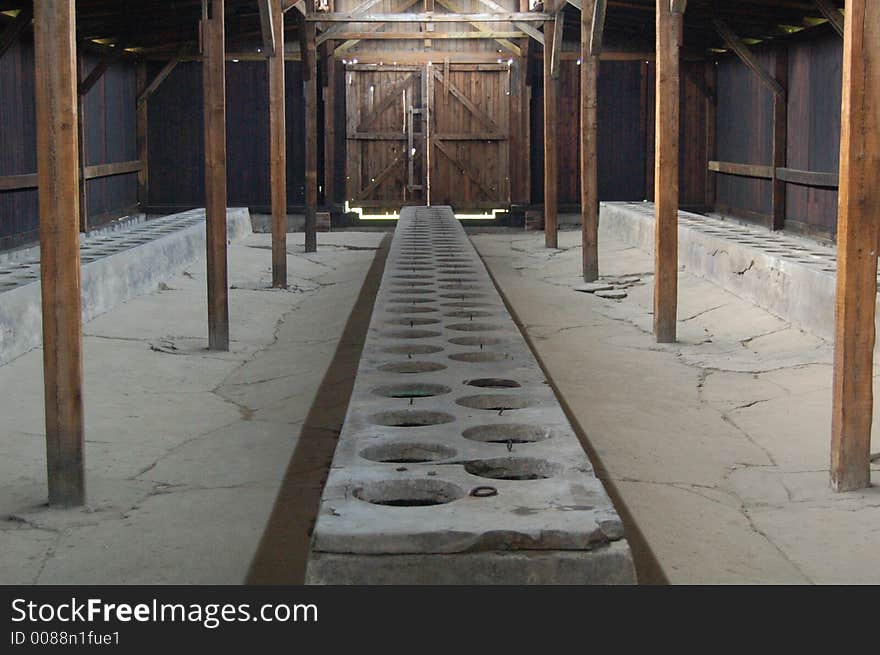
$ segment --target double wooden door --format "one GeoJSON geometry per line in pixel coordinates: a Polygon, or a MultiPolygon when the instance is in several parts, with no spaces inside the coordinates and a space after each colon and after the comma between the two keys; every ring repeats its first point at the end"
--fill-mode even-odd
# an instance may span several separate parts
{"type": "Polygon", "coordinates": [[[458,211],[508,207],[510,200],[510,164],[509,160],[510,124],[510,71],[506,64],[441,64],[422,65],[383,65],[349,64],[346,71],[346,194],[350,205],[376,211],[395,210],[404,205],[441,204],[451,205],[458,211]]]}

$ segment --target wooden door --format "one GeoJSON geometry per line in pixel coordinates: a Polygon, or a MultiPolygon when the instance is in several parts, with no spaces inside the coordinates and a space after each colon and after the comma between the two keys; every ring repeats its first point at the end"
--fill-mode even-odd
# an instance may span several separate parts
{"type": "Polygon", "coordinates": [[[510,204],[510,67],[506,64],[447,64],[431,65],[430,104],[431,127],[430,132],[430,187],[431,205],[452,205],[458,211],[505,208],[510,204]]]}
{"type": "Polygon", "coordinates": [[[426,204],[424,172],[426,115],[423,111],[423,70],[421,66],[348,64],[346,69],[346,197],[350,205],[373,210],[398,210],[402,205],[426,204]]]}

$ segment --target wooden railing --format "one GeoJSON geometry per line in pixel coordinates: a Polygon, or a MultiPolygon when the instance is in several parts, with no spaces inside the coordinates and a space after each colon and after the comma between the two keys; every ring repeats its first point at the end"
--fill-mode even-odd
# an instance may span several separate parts
{"type": "Polygon", "coordinates": [[[807,171],[789,168],[779,167],[774,170],[773,166],[734,163],[717,161],[709,161],[708,170],[722,174],[771,180],[778,179],[788,183],[804,186],[834,189],[839,187],[839,177],[837,173],[807,171]]]}

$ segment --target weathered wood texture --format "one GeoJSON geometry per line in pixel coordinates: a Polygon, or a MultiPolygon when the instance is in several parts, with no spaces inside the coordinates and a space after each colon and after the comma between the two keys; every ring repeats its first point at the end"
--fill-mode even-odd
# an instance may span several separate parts
{"type": "Polygon", "coordinates": [[[317,238],[318,180],[319,154],[318,87],[317,55],[315,39],[316,35],[316,27],[314,22],[307,22],[303,28],[305,32],[304,38],[305,44],[303,55],[304,78],[303,85],[305,127],[305,252],[315,252],[317,248],[317,238]]]}
{"type": "MultiPolygon", "coordinates": [[[[580,137],[578,141],[580,152],[580,184],[582,227],[582,271],[585,282],[597,281],[599,274],[598,240],[599,212],[597,164],[597,139],[598,135],[597,112],[597,79],[599,64],[598,57],[601,39],[601,27],[596,34],[593,28],[594,13],[597,7],[596,0],[583,0],[582,8],[580,45],[581,49],[580,100],[579,115],[580,137]],[[591,51],[591,42],[596,49],[591,51]]],[[[604,2],[599,1],[600,10],[604,8],[604,2]]]]}
{"type": "Polygon", "coordinates": [[[79,242],[79,163],[77,121],[77,67],[74,0],[36,1],[34,27],[36,70],[36,144],[39,191],[44,378],[49,504],[63,506],[77,506],[85,503],[82,334],[79,242]]]}
{"type": "MultiPolygon", "coordinates": [[[[287,229],[286,164],[285,86],[284,43],[284,18],[280,0],[268,0],[268,7],[261,7],[264,23],[271,32],[271,40],[274,52],[268,61],[269,75],[269,99],[270,149],[269,158],[271,193],[272,227],[272,268],[273,288],[287,288],[287,250],[286,239],[287,229]]],[[[264,41],[268,41],[270,37],[264,33],[264,41]]]]}
{"type": "Polygon", "coordinates": [[[667,343],[676,341],[678,272],[679,147],[680,85],[680,51],[682,35],[682,16],[671,11],[667,0],[657,0],[656,23],[656,61],[657,65],[655,135],[655,200],[654,335],[658,342],[667,343]]]}
{"type": "Polygon", "coordinates": [[[837,492],[860,489],[871,486],[870,456],[873,403],[873,366],[877,285],[877,261],[880,232],[877,210],[880,205],[880,37],[880,4],[872,0],[850,0],[847,4],[844,35],[842,119],[841,128],[838,258],[832,415],[831,484],[837,492]]]}
{"type": "Polygon", "coordinates": [[[210,350],[225,351],[229,349],[229,326],[226,209],[227,205],[226,168],[225,43],[224,0],[212,0],[210,4],[211,16],[202,20],[203,76],[204,140],[207,275],[208,343],[210,350]]]}
{"type": "Polygon", "coordinates": [[[448,204],[460,211],[506,207],[510,201],[510,98],[508,94],[510,82],[510,69],[505,65],[490,65],[472,66],[454,64],[442,72],[435,66],[431,111],[431,192],[433,204],[448,204]]]}
{"type": "Polygon", "coordinates": [[[554,39],[555,27],[553,21],[547,21],[544,25],[545,44],[543,62],[543,105],[544,113],[543,117],[544,129],[543,133],[544,171],[544,215],[545,245],[549,248],[556,248],[558,244],[557,222],[558,202],[558,110],[559,80],[552,75],[551,45],[554,39]]]}

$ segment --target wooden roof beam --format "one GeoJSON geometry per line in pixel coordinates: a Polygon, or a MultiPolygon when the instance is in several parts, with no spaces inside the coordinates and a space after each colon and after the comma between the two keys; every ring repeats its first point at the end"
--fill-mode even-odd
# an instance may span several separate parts
{"type": "Polygon", "coordinates": [[[719,35],[728,47],[757,75],[761,82],[775,94],[782,97],[786,97],[786,89],[767,71],[766,71],[746,45],[742,43],[736,35],[724,21],[720,19],[713,19],[713,23],[719,35]]]}
{"type": "Polygon", "coordinates": [[[33,10],[32,6],[27,6],[21,9],[13,21],[9,23],[0,35],[0,57],[2,57],[11,46],[18,38],[23,31],[31,25],[33,17],[33,10]]]}
{"type": "Polygon", "coordinates": [[[839,36],[843,37],[844,31],[844,19],[837,7],[828,0],[813,0],[813,1],[817,8],[829,22],[839,36]]]}
{"type": "MultiPolygon", "coordinates": [[[[270,6],[271,0],[258,0],[261,25],[261,31],[263,43],[263,52],[266,57],[275,57],[275,41],[274,16],[270,6]]],[[[283,20],[283,13],[280,19],[283,20]]]]}
{"type": "Polygon", "coordinates": [[[349,13],[328,12],[330,13],[310,13],[305,16],[307,22],[321,22],[346,23],[357,22],[366,23],[370,22],[391,23],[432,23],[513,22],[543,22],[556,19],[552,14],[532,12],[478,13],[431,14],[423,13],[377,14],[360,15],[349,13]]]}

